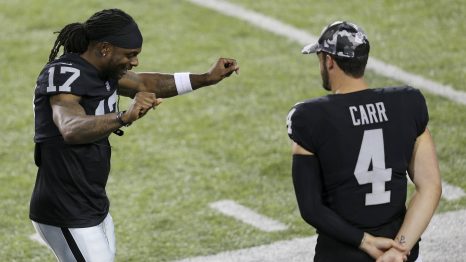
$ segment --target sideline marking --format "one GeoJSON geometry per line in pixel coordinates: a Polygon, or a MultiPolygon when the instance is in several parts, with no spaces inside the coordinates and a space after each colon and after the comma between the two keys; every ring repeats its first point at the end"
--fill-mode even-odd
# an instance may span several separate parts
{"type": "MultiPolygon", "coordinates": [[[[445,260],[458,262],[463,261],[466,256],[465,242],[466,240],[466,210],[461,210],[435,215],[427,229],[424,233],[420,245],[420,253],[424,261],[445,261],[445,260]]],[[[314,249],[317,237],[314,236],[305,238],[298,238],[290,240],[275,242],[271,244],[231,251],[222,252],[214,255],[189,258],[177,261],[180,262],[235,262],[239,261],[244,262],[255,262],[259,261],[264,262],[299,261],[310,261],[314,255],[314,249]]]]}
{"type": "Polygon", "coordinates": [[[459,199],[465,196],[466,196],[466,193],[460,188],[452,185],[442,180],[442,198],[446,199],[447,201],[451,201],[459,199]]]}
{"type": "Polygon", "coordinates": [[[226,215],[234,218],[248,224],[267,232],[271,232],[285,230],[289,227],[279,222],[259,214],[252,210],[246,207],[239,204],[232,200],[223,200],[215,202],[209,204],[210,207],[226,215]]]}
{"type": "MultiPolygon", "coordinates": [[[[299,43],[303,46],[312,42],[317,42],[318,37],[312,35],[305,31],[284,23],[278,20],[256,12],[247,9],[241,6],[221,0],[188,0],[189,2],[211,9],[228,16],[234,17],[247,22],[266,31],[282,36],[299,43]]],[[[461,104],[466,105],[466,93],[456,90],[451,85],[444,85],[415,74],[409,73],[396,66],[388,64],[374,58],[369,57],[367,68],[380,75],[396,80],[400,81],[414,87],[426,90],[434,94],[444,97],[461,104]]]]}

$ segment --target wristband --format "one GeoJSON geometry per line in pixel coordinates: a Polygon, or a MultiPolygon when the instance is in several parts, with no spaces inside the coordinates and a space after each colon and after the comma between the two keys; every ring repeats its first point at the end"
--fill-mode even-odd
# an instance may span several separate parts
{"type": "Polygon", "coordinates": [[[179,96],[180,95],[193,91],[191,84],[190,77],[190,73],[188,72],[185,72],[181,73],[174,73],[175,84],[179,96]]]}
{"type": "Polygon", "coordinates": [[[126,111],[119,111],[121,112],[117,112],[116,117],[117,121],[119,122],[121,126],[125,126],[127,127],[131,125],[131,123],[127,123],[123,121],[122,116],[126,111]]]}

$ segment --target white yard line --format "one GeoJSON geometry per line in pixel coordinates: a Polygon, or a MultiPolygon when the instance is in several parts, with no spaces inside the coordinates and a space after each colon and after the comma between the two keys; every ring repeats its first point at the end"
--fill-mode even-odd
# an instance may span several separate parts
{"type": "Polygon", "coordinates": [[[292,240],[273,242],[275,243],[245,249],[229,251],[224,252],[209,256],[202,256],[184,259],[176,262],[240,262],[280,262],[284,261],[288,262],[299,261],[299,262],[306,261],[312,261],[314,254],[314,249],[316,242],[316,238],[314,235],[313,237],[292,239],[292,240]]]}
{"type": "MultiPolygon", "coordinates": [[[[303,30],[294,27],[271,17],[266,16],[257,12],[249,10],[241,6],[222,0],[188,0],[189,2],[211,9],[228,16],[234,17],[247,22],[266,31],[279,35],[303,45],[317,41],[318,37],[311,34],[303,30]]],[[[404,83],[422,89],[427,90],[432,93],[444,97],[462,104],[466,104],[466,93],[454,89],[448,85],[444,85],[417,75],[407,72],[393,65],[388,64],[374,58],[370,58],[368,62],[367,68],[374,71],[378,74],[404,83]]]]}
{"type": "MultiPolygon", "coordinates": [[[[466,255],[466,210],[462,210],[435,215],[428,228],[423,235],[421,243],[421,255],[424,262],[444,261],[457,262],[465,261],[466,255]]],[[[178,262],[245,262],[260,262],[303,261],[311,261],[314,254],[314,249],[316,242],[316,237],[299,238],[285,241],[281,241],[270,244],[244,249],[224,252],[209,256],[203,256],[179,260],[178,262]]]]}
{"type": "Polygon", "coordinates": [[[446,181],[442,181],[442,198],[446,199],[447,201],[451,201],[459,199],[465,196],[466,194],[463,190],[462,188],[457,187],[445,182],[446,181]]]}
{"type": "Polygon", "coordinates": [[[286,225],[257,213],[254,211],[246,207],[239,204],[232,200],[222,200],[209,204],[210,207],[216,210],[221,213],[234,218],[245,223],[253,226],[259,229],[267,232],[271,232],[285,230],[288,228],[286,225]]]}
{"type": "Polygon", "coordinates": [[[413,74],[405,71],[393,65],[388,64],[374,58],[369,58],[367,68],[373,71],[378,74],[407,84],[414,87],[425,90],[429,91],[431,93],[444,97],[461,104],[466,105],[466,93],[461,91],[455,90],[452,86],[446,85],[441,84],[418,75],[413,74]]]}

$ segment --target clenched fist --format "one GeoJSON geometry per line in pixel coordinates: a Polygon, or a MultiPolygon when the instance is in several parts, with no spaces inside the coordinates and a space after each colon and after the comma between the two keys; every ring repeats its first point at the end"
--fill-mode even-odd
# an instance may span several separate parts
{"type": "Polygon", "coordinates": [[[235,59],[225,58],[219,58],[217,62],[211,67],[207,73],[207,77],[209,84],[215,84],[222,80],[226,77],[228,77],[234,72],[236,72],[236,74],[239,74],[239,67],[236,60],[235,59]]]}
{"type": "Polygon", "coordinates": [[[161,103],[162,99],[156,97],[155,93],[145,92],[138,92],[133,99],[128,109],[122,116],[122,120],[127,123],[131,123],[143,117],[148,111],[148,110],[153,109],[161,103]]]}

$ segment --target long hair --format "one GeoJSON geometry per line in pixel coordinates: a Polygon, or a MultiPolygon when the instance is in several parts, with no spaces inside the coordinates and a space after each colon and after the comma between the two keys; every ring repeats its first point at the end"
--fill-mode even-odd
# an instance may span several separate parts
{"type": "Polygon", "coordinates": [[[96,13],[83,23],[71,23],[67,25],[62,29],[53,33],[59,33],[49,56],[49,62],[55,60],[60,49],[63,45],[63,53],[77,53],[82,54],[87,50],[89,43],[93,40],[116,33],[122,28],[127,25],[134,22],[132,17],[120,9],[106,9],[96,13]]]}

